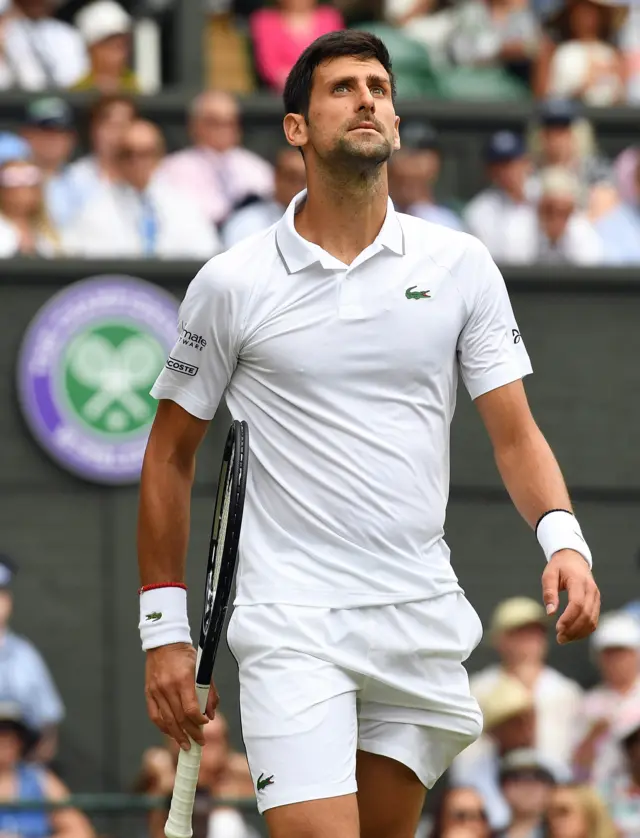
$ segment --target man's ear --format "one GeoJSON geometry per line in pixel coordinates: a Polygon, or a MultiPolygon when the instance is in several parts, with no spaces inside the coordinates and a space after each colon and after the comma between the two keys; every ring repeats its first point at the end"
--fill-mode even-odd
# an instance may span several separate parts
{"type": "Polygon", "coordinates": [[[284,132],[287,140],[290,145],[300,148],[307,144],[308,138],[308,128],[306,120],[302,114],[289,113],[284,117],[283,126],[284,132]]]}

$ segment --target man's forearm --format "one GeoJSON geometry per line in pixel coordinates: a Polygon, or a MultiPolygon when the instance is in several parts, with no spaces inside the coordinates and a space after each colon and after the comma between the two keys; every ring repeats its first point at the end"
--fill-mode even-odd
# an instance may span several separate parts
{"type": "Polygon", "coordinates": [[[185,564],[189,536],[190,514],[190,498],[196,462],[184,463],[170,459],[164,460],[155,454],[153,441],[149,442],[142,472],[138,526],[138,556],[141,584],[145,585],[184,580],[185,564]]]}
{"type": "Polygon", "coordinates": [[[495,452],[496,463],[505,486],[514,504],[521,515],[533,529],[543,514],[551,509],[572,510],[568,492],[558,463],[549,445],[538,427],[533,423],[506,446],[495,452]]]}

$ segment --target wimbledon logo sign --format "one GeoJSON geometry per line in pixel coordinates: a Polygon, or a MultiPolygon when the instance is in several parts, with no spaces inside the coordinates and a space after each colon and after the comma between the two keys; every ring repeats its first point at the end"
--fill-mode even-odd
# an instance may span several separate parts
{"type": "Polygon", "coordinates": [[[149,430],[155,414],[156,403],[148,393],[175,342],[178,304],[175,298],[150,283],[128,277],[102,276],[76,283],[52,297],[37,314],[22,342],[18,367],[18,391],[23,412],[30,428],[45,450],[63,467],[81,477],[98,483],[123,484],[138,481],[149,430]]]}

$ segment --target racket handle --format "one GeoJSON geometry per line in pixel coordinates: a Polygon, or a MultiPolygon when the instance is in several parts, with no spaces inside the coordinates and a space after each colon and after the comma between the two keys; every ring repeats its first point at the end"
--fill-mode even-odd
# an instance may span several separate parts
{"type": "MultiPolygon", "coordinates": [[[[202,751],[202,746],[190,739],[191,748],[187,751],[180,749],[169,814],[166,822],[164,831],[166,838],[192,838],[192,818],[202,751]]],[[[201,712],[205,710],[208,696],[209,688],[196,685],[198,701],[201,712]]]]}

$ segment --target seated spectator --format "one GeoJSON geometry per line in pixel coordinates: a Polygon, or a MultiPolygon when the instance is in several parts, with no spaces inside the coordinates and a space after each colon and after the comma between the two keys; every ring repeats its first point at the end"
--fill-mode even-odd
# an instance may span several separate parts
{"type": "Polygon", "coordinates": [[[220,243],[213,227],[189,198],[158,180],[156,174],[165,152],[164,140],[160,131],[153,123],[137,119],[126,131],[122,139],[117,156],[116,182],[107,185],[86,205],[76,220],[66,232],[64,238],[65,248],[69,254],[86,258],[139,257],[170,259],[196,259],[207,260],[220,250],[220,243]]]}
{"type": "Polygon", "coordinates": [[[77,139],[72,109],[64,100],[54,97],[34,99],[27,105],[25,125],[22,130],[22,135],[29,144],[31,152],[31,158],[41,171],[44,179],[45,203],[48,214],[56,226],[60,228],[67,224],[77,211],[82,196],[69,173],[68,164],[74,151],[77,139]]]}
{"type": "Polygon", "coordinates": [[[41,810],[12,810],[1,805],[12,801],[33,800],[62,801],[69,797],[69,791],[56,775],[43,767],[27,763],[25,759],[34,740],[34,734],[25,722],[18,703],[2,702],[0,706],[0,835],[10,838],[94,838],[95,834],[88,820],[79,810],[68,808],[60,808],[49,811],[41,810]]]}
{"type": "Polygon", "coordinates": [[[47,215],[43,190],[43,177],[38,167],[28,161],[8,161],[0,166],[0,258],[10,258],[18,256],[29,256],[52,257],[60,254],[60,242],[58,232],[47,215]]]}
{"type": "Polygon", "coordinates": [[[471,755],[464,752],[455,760],[450,770],[453,785],[473,787],[482,795],[492,829],[505,829],[511,820],[509,807],[501,792],[499,781],[500,762],[507,754],[518,749],[534,747],[536,721],[534,699],[532,694],[518,678],[504,674],[495,683],[492,689],[481,696],[479,701],[484,717],[484,747],[473,751],[471,755]]]}
{"type": "Polygon", "coordinates": [[[455,787],[448,789],[441,797],[435,815],[432,828],[429,834],[429,838],[454,838],[459,835],[463,838],[490,838],[491,834],[482,797],[475,788],[455,787]]]}
{"type": "Polygon", "coordinates": [[[500,763],[500,786],[511,813],[510,825],[497,834],[497,838],[544,838],[543,823],[552,790],[556,782],[554,774],[534,750],[523,749],[509,752],[500,763]]]}
{"type": "Polygon", "coordinates": [[[277,155],[275,170],[275,193],[273,199],[260,199],[251,201],[248,205],[237,210],[232,214],[223,227],[223,237],[225,248],[231,247],[249,236],[267,229],[281,218],[289,204],[297,194],[306,188],[306,172],[303,158],[298,149],[286,148],[277,155]]]}
{"type": "Polygon", "coordinates": [[[81,36],[73,26],[52,17],[57,0],[11,0],[9,7],[0,18],[0,38],[2,45],[0,52],[0,89],[16,88],[26,90],[41,90],[49,88],[64,88],[74,85],[87,71],[87,55],[81,36]]]}
{"type": "Polygon", "coordinates": [[[203,93],[196,98],[191,106],[190,129],[194,146],[170,155],[164,162],[160,174],[174,188],[184,190],[205,213],[211,223],[219,225],[229,216],[233,209],[250,196],[261,198],[271,198],[274,187],[273,169],[268,163],[256,154],[242,147],[242,136],[238,106],[235,99],[228,94],[218,91],[203,93]]]}
{"type": "MultiPolygon", "coordinates": [[[[536,147],[533,159],[537,171],[553,166],[561,166],[572,171],[579,179],[581,191],[581,205],[586,206],[593,186],[600,183],[612,181],[611,165],[598,154],[593,141],[593,132],[589,123],[580,118],[579,110],[573,103],[560,100],[550,100],[542,104],[539,113],[539,128],[535,141],[536,147]]],[[[532,185],[531,197],[537,197],[536,185],[532,185]]]]}
{"type": "Polygon", "coordinates": [[[620,838],[637,838],[640,834],[640,703],[629,703],[614,725],[613,733],[624,759],[622,770],[616,775],[601,785],[600,791],[618,830],[620,838]]]}
{"type": "Polygon", "coordinates": [[[623,758],[613,733],[617,719],[625,714],[628,707],[640,705],[640,626],[636,618],[629,614],[613,612],[602,616],[598,627],[591,640],[595,660],[601,676],[602,682],[585,694],[580,711],[581,724],[576,737],[578,745],[574,755],[575,774],[583,781],[601,783],[611,778],[623,766],[623,758]]]}
{"type": "MultiPolygon", "coordinates": [[[[611,265],[623,265],[640,264],[640,203],[627,204],[621,201],[618,192],[612,184],[602,183],[592,188],[588,209],[589,219],[602,243],[603,253],[603,263],[611,265]]],[[[638,175],[640,184],[640,164],[638,164],[638,175]]]]}
{"type": "Polygon", "coordinates": [[[563,41],[544,59],[549,65],[540,74],[539,95],[544,98],[576,99],[592,106],[610,106],[625,101],[625,75],[623,58],[619,50],[614,45],[615,33],[621,21],[620,14],[621,8],[615,9],[611,0],[568,0],[559,13],[556,22],[563,41]]]}
{"type": "MultiPolygon", "coordinates": [[[[535,600],[523,597],[514,597],[501,602],[493,612],[489,633],[491,642],[499,657],[499,662],[470,676],[470,690],[480,702],[483,696],[493,690],[504,673],[516,678],[533,692],[536,715],[535,746],[538,756],[565,764],[570,760],[574,743],[574,733],[583,694],[579,685],[546,664],[549,648],[548,636],[549,620],[542,605],[535,600]]],[[[468,749],[469,754],[482,745],[480,741],[468,749]]]]}
{"type": "Polygon", "coordinates": [[[462,220],[451,210],[435,201],[434,191],[441,169],[441,155],[439,142],[434,130],[426,126],[419,136],[411,137],[408,143],[403,133],[403,148],[393,155],[389,162],[388,174],[390,195],[397,211],[405,213],[457,230],[463,230],[462,220]]]}
{"type": "Polygon", "coordinates": [[[620,838],[603,800],[595,790],[587,786],[561,785],[553,790],[547,813],[547,823],[546,838],[620,838]]]}
{"type": "Polygon", "coordinates": [[[91,66],[89,72],[73,86],[73,90],[98,90],[104,94],[122,92],[134,94],[140,92],[138,83],[134,73],[130,68],[132,19],[128,13],[117,3],[112,0],[98,0],[80,10],[75,21],[87,47],[91,66]]]}
{"type": "Polygon", "coordinates": [[[520,0],[466,0],[457,6],[453,14],[452,30],[449,39],[449,53],[457,64],[471,66],[502,65],[517,76],[528,82],[532,63],[538,52],[542,37],[542,32],[536,16],[527,3],[520,0]]]}
{"type": "Polygon", "coordinates": [[[330,32],[345,29],[344,21],[339,11],[331,6],[317,6],[317,0],[278,0],[276,8],[262,8],[251,15],[250,24],[257,70],[262,81],[276,92],[281,93],[284,88],[287,76],[298,58],[305,48],[317,38],[330,32]]]}
{"type": "Polygon", "coordinates": [[[8,627],[13,607],[12,585],[16,570],[15,564],[7,555],[0,555],[0,701],[14,703],[19,709],[24,725],[33,731],[37,740],[30,752],[30,758],[47,763],[54,758],[57,748],[57,729],[64,716],[64,707],[51,675],[41,655],[29,640],[15,633],[8,627]]]}
{"type": "Polygon", "coordinates": [[[512,243],[518,248],[514,240],[515,230],[521,227],[522,220],[531,218],[530,187],[531,166],[522,137],[510,131],[501,131],[492,135],[485,150],[485,159],[491,186],[478,194],[468,205],[464,213],[464,220],[470,233],[476,236],[485,244],[496,261],[504,261],[512,243]]]}
{"type": "Polygon", "coordinates": [[[631,147],[623,151],[617,158],[614,165],[615,175],[615,183],[620,194],[621,199],[628,204],[640,206],[640,182],[638,173],[640,166],[640,146],[638,147],[631,147]]]}
{"type": "Polygon", "coordinates": [[[89,117],[89,125],[90,153],[69,166],[69,175],[73,182],[74,189],[79,192],[78,211],[107,185],[115,182],[120,175],[120,162],[118,158],[123,136],[136,117],[136,107],[129,97],[120,94],[101,97],[92,106],[89,117]]]}

